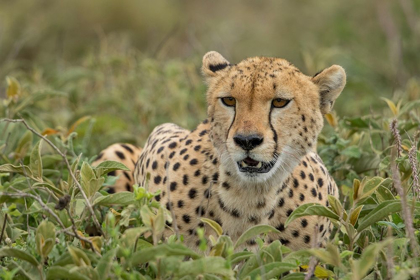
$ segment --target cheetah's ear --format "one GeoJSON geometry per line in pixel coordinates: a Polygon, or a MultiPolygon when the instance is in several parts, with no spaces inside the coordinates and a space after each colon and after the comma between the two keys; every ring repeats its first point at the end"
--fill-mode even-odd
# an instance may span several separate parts
{"type": "Polygon", "coordinates": [[[210,51],[204,55],[202,65],[202,72],[208,84],[211,80],[211,79],[219,75],[225,71],[230,65],[229,61],[226,60],[222,55],[215,51],[210,51]]]}
{"type": "Polygon", "coordinates": [[[342,91],[346,83],[346,75],[345,71],[342,67],[337,65],[334,65],[325,69],[315,75],[312,79],[313,83],[314,83],[318,86],[320,95],[320,103],[321,113],[325,114],[330,112],[336,99],[342,91]]]}

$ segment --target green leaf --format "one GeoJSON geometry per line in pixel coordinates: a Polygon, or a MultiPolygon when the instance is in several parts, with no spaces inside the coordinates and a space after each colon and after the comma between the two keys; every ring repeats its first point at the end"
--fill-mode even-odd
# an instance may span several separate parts
{"type": "Polygon", "coordinates": [[[350,146],[348,147],[342,151],[341,150],[341,155],[348,156],[346,157],[353,158],[360,158],[361,154],[360,148],[356,146],[350,146]]]}
{"type": "Polygon", "coordinates": [[[129,171],[131,170],[122,163],[114,161],[104,161],[94,168],[97,178],[98,178],[104,174],[108,174],[109,172],[117,170],[129,171]]]}
{"type": "Polygon", "coordinates": [[[377,199],[378,197],[379,202],[383,202],[389,200],[395,200],[395,198],[391,191],[391,190],[386,187],[381,185],[377,188],[375,194],[376,192],[377,199]]]}
{"type": "Polygon", "coordinates": [[[392,201],[387,201],[383,202],[380,204],[375,208],[360,221],[357,230],[359,232],[381,220],[386,217],[392,213],[398,212],[401,211],[401,201],[399,200],[394,200],[392,201]]]}
{"type": "Polygon", "coordinates": [[[261,279],[272,279],[272,278],[280,276],[281,274],[291,270],[297,269],[297,265],[295,264],[286,263],[282,262],[273,262],[258,267],[256,268],[246,275],[243,276],[249,276],[252,280],[257,278],[257,276],[261,276],[261,279]]]}
{"type": "Polygon", "coordinates": [[[96,179],[95,173],[94,172],[92,168],[87,162],[83,162],[80,173],[81,179],[81,185],[88,198],[92,197],[96,192],[97,191],[93,191],[94,186],[91,187],[91,181],[96,179]]]}
{"type": "Polygon", "coordinates": [[[165,219],[164,208],[160,207],[158,210],[156,217],[153,224],[153,233],[157,235],[158,237],[164,231],[165,227],[165,219]]]}
{"type": "Polygon", "coordinates": [[[125,230],[121,237],[121,245],[125,247],[130,249],[134,249],[134,245],[136,241],[140,238],[140,236],[146,232],[151,230],[150,228],[146,227],[138,227],[134,228],[130,228],[125,230]]]}
{"type": "Polygon", "coordinates": [[[36,246],[38,254],[42,256],[45,259],[51,251],[53,248],[55,244],[55,226],[53,223],[46,220],[43,220],[36,230],[35,241],[36,239],[36,246]]]}
{"type": "Polygon", "coordinates": [[[15,158],[19,159],[20,158],[24,158],[26,155],[32,144],[33,139],[33,135],[31,131],[26,131],[25,133],[19,141],[19,142],[16,149],[15,150],[15,158]]]}
{"type": "Polygon", "coordinates": [[[153,226],[155,218],[156,215],[151,211],[148,205],[143,205],[141,209],[140,208],[140,213],[142,220],[143,224],[147,227],[151,229],[153,229],[153,226]]]}
{"type": "Polygon", "coordinates": [[[216,222],[210,219],[206,218],[201,218],[200,220],[205,223],[209,225],[217,234],[219,236],[221,236],[223,234],[223,230],[221,226],[216,222]]]}
{"type": "Polygon", "coordinates": [[[330,264],[336,267],[340,267],[341,261],[338,247],[330,243],[328,243],[325,249],[310,249],[309,252],[320,260],[325,263],[330,264]]]}
{"type": "Polygon", "coordinates": [[[353,262],[352,271],[355,276],[354,280],[355,279],[362,279],[369,271],[375,263],[380,251],[393,242],[391,238],[382,242],[374,243],[370,245],[364,249],[362,254],[358,260],[354,260],[353,262]]]}
{"type": "Polygon", "coordinates": [[[320,204],[316,203],[309,203],[300,206],[294,210],[290,216],[288,218],[285,223],[285,227],[287,227],[290,223],[296,219],[301,217],[314,215],[326,217],[336,220],[339,220],[339,216],[326,207],[320,204]]]}
{"type": "Polygon", "coordinates": [[[68,249],[69,252],[73,260],[73,263],[78,266],[91,266],[91,262],[87,255],[86,255],[84,251],[78,248],[73,246],[69,246],[68,249]]]}
{"type": "Polygon", "coordinates": [[[350,223],[354,226],[356,223],[359,217],[361,211],[364,206],[365,205],[361,205],[359,206],[351,212],[350,217],[350,223]]]}
{"type": "Polygon", "coordinates": [[[28,166],[22,165],[24,166],[15,166],[11,164],[5,164],[0,166],[0,173],[7,173],[11,172],[20,174],[24,176],[26,175],[27,176],[32,179],[37,180],[37,179],[33,177],[32,171],[30,170],[28,166]]]}
{"type": "MultiPolygon", "coordinates": [[[[80,154],[76,159],[75,157],[73,164],[72,162],[71,169],[73,174],[76,174],[76,171],[78,167],[79,162],[81,158],[82,154],[80,154]]],[[[73,190],[73,185],[74,183],[73,178],[69,172],[67,180],[69,186],[71,191],[73,190]]]]}
{"type": "Polygon", "coordinates": [[[269,225],[257,225],[252,227],[247,230],[239,237],[234,246],[235,250],[240,245],[252,238],[259,236],[260,234],[273,233],[281,233],[277,229],[269,225]]]}
{"type": "Polygon", "coordinates": [[[41,146],[42,142],[42,138],[34,147],[32,150],[30,157],[30,161],[29,168],[32,170],[33,176],[37,178],[42,182],[42,174],[43,176],[42,170],[43,166],[42,165],[42,161],[40,151],[41,146]]]}
{"type": "MultiPolygon", "coordinates": [[[[57,266],[53,266],[48,269],[47,278],[49,280],[49,279],[53,280],[58,279],[79,280],[90,280],[89,277],[88,277],[83,274],[76,271],[72,268],[57,266]]],[[[103,279],[107,279],[105,278],[100,278],[103,279]]]]}
{"type": "Polygon", "coordinates": [[[344,209],[341,203],[336,197],[329,195],[328,196],[328,201],[332,210],[337,216],[342,217],[342,218],[345,222],[347,219],[347,213],[344,209]]]}
{"type": "Polygon", "coordinates": [[[395,103],[388,99],[384,97],[381,97],[381,99],[385,101],[388,105],[388,106],[393,114],[393,115],[395,118],[398,114],[399,113],[396,105],[395,104],[395,103]]]}
{"type": "Polygon", "coordinates": [[[34,188],[41,187],[47,187],[45,188],[49,189],[57,195],[62,196],[64,195],[64,192],[57,188],[51,183],[46,181],[42,181],[44,182],[38,182],[32,185],[34,188]]]}
{"type": "Polygon", "coordinates": [[[113,260],[116,254],[116,249],[115,248],[110,250],[104,255],[103,255],[95,269],[97,272],[100,280],[101,279],[106,279],[110,278],[109,273],[110,270],[113,262],[115,261],[113,260]]]}
{"type": "Polygon", "coordinates": [[[287,276],[280,278],[283,280],[304,280],[305,278],[305,274],[303,273],[291,273],[293,274],[285,275],[287,276]]]}
{"type": "Polygon", "coordinates": [[[26,252],[15,248],[14,248],[5,247],[0,249],[0,257],[10,257],[17,258],[24,261],[28,262],[34,266],[38,266],[39,264],[38,262],[33,256],[26,252]]]}
{"type": "Polygon", "coordinates": [[[233,272],[229,266],[228,262],[224,258],[220,257],[208,257],[200,259],[181,263],[180,267],[178,271],[178,277],[182,277],[188,275],[192,275],[196,276],[207,273],[212,274],[220,275],[228,277],[233,278],[233,272]]]}
{"type": "Polygon", "coordinates": [[[409,102],[404,105],[400,110],[399,112],[399,116],[400,116],[407,112],[410,112],[411,109],[415,107],[420,107],[420,100],[415,100],[410,102],[409,102]]]}
{"type": "Polygon", "coordinates": [[[374,178],[366,179],[368,181],[363,180],[359,189],[358,197],[357,201],[359,202],[366,198],[370,197],[376,190],[380,185],[385,185],[390,183],[391,179],[389,178],[383,179],[385,178],[377,177],[372,177],[374,178]]]}
{"type": "Polygon", "coordinates": [[[254,255],[254,253],[252,252],[247,251],[243,251],[243,252],[234,253],[231,258],[231,262],[232,264],[236,264],[244,260],[246,260],[250,258],[250,257],[254,255]]]}
{"type": "Polygon", "coordinates": [[[13,77],[11,77],[7,76],[6,79],[7,85],[8,85],[6,93],[8,98],[13,98],[17,99],[21,94],[21,87],[18,81],[13,77]]]}
{"type": "Polygon", "coordinates": [[[200,255],[199,255],[190,249],[181,244],[163,244],[144,249],[136,252],[132,255],[130,259],[131,265],[136,265],[143,264],[155,260],[159,258],[170,256],[188,256],[194,259],[200,258],[200,255]]]}

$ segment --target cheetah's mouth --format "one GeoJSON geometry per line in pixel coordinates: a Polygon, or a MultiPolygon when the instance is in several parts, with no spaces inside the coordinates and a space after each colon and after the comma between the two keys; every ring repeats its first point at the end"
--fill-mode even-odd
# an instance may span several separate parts
{"type": "Polygon", "coordinates": [[[251,173],[266,173],[270,171],[274,165],[276,161],[266,162],[257,161],[249,157],[248,157],[243,160],[239,162],[237,162],[238,167],[240,172],[251,173]]]}

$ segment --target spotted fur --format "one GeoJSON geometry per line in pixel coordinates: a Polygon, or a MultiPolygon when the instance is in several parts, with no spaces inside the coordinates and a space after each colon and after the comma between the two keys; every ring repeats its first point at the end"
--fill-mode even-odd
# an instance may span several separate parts
{"type": "MultiPolygon", "coordinates": [[[[299,205],[314,202],[328,206],[328,195],[338,196],[337,187],[316,152],[317,137],[323,126],[323,114],[328,113],[345,84],[345,71],[339,66],[333,65],[312,77],[304,75],[288,61],[277,58],[257,57],[246,59],[236,65],[231,64],[217,52],[209,52],[204,56],[202,70],[208,85],[207,97],[208,117],[192,132],[173,124],[164,124],[156,127],[150,135],[138,159],[133,172],[134,182],[142,185],[146,183],[146,175],[150,174],[149,187],[151,191],[162,190],[161,194],[155,199],[174,212],[178,228],[188,245],[195,248],[199,243],[196,229],[203,226],[207,235],[213,231],[199,219],[203,217],[217,221],[234,241],[249,227],[260,224],[268,224],[278,229],[280,234],[270,234],[267,241],[279,240],[293,249],[305,248],[315,245],[323,245],[330,235],[332,225],[328,220],[314,216],[297,219],[286,228],[285,220],[299,205]],[[287,100],[285,107],[279,108],[272,105],[275,100],[287,100]],[[233,98],[236,103],[232,106],[227,106],[223,98],[233,98]]],[[[139,150],[132,154],[117,145],[104,150],[103,160],[109,155],[118,160],[118,152],[136,156],[139,150]]],[[[125,190],[124,185],[133,181],[117,182],[116,190],[125,190]]],[[[250,249],[257,245],[251,239],[245,246],[250,249]]],[[[172,234],[168,229],[164,236],[172,234]]],[[[133,162],[129,160],[130,168],[133,162]]]]}

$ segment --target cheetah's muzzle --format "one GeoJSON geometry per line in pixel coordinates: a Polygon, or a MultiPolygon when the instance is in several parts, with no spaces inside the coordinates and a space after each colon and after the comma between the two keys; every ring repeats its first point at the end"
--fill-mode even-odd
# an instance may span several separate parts
{"type": "Polygon", "coordinates": [[[249,173],[267,173],[271,170],[274,165],[276,161],[264,162],[257,161],[249,157],[248,157],[243,160],[239,162],[237,162],[238,167],[240,172],[249,173]]]}

